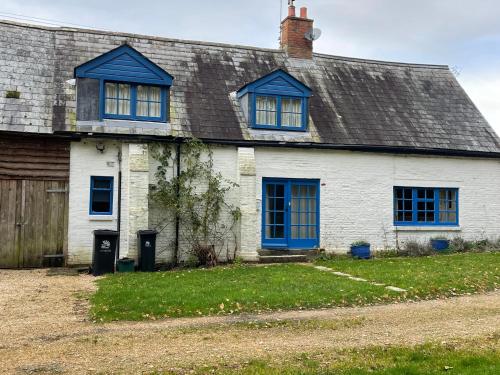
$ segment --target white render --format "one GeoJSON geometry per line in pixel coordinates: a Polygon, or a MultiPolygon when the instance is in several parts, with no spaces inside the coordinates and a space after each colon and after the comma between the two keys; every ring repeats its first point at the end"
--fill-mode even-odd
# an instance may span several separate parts
{"type": "MultiPolygon", "coordinates": [[[[435,235],[458,236],[470,240],[500,238],[500,160],[480,158],[425,156],[292,148],[213,146],[215,168],[230,180],[238,183],[239,187],[228,196],[229,202],[239,205],[243,215],[236,232],[236,244],[231,242],[226,245],[229,252],[236,245],[240,256],[247,260],[257,260],[261,242],[262,177],[320,179],[320,248],[333,252],[346,252],[351,242],[362,239],[370,242],[375,249],[392,249],[408,240],[427,241],[435,235]],[[393,186],[459,188],[459,227],[393,227],[393,186]]],[[[116,222],[118,170],[117,153],[120,148],[123,156],[122,225],[121,256],[136,257],[135,233],[139,229],[155,228],[157,214],[154,202],[148,201],[148,185],[154,182],[155,164],[145,145],[106,141],[106,150],[103,155],[95,149],[95,140],[72,143],[71,153],[69,231],[69,264],[90,263],[92,251],[92,229],[116,229],[116,222]],[[90,175],[115,176],[114,213],[112,218],[90,217],[88,213],[90,175]]],[[[158,248],[162,249],[159,261],[172,261],[174,230],[170,225],[158,236],[158,248]]],[[[181,242],[180,260],[187,259],[186,244],[181,242]]]]}

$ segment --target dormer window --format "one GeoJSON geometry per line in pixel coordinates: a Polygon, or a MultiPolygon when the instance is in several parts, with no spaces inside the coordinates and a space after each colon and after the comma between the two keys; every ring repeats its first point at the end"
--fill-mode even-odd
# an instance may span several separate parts
{"type": "Polygon", "coordinates": [[[127,45],[123,45],[75,68],[75,74],[77,81],[77,120],[101,120],[106,119],[163,122],[168,121],[168,112],[169,90],[173,82],[173,77],[133,48],[127,45]]]}
{"type": "Polygon", "coordinates": [[[256,112],[255,121],[255,127],[269,128],[288,129],[293,130],[305,128],[304,123],[303,98],[299,98],[276,96],[271,96],[255,95],[256,99],[255,108],[256,112]]]}
{"type": "Polygon", "coordinates": [[[160,121],[166,117],[165,111],[166,109],[166,89],[157,86],[128,84],[112,82],[104,82],[104,118],[155,121],[160,121]]]}
{"type": "Polygon", "coordinates": [[[308,123],[308,100],[311,95],[311,90],[286,72],[278,70],[252,83],[245,86],[238,91],[238,96],[246,113],[251,127],[261,129],[267,129],[301,131],[306,131],[308,123]]]}

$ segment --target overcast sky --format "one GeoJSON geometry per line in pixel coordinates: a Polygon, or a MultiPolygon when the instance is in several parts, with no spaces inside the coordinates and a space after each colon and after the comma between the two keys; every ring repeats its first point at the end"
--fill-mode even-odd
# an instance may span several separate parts
{"type": "MultiPolygon", "coordinates": [[[[309,16],[315,20],[315,27],[322,29],[323,34],[314,47],[317,52],[344,56],[419,63],[446,64],[453,68],[465,89],[493,127],[500,133],[500,0],[296,0],[296,7],[308,6],[309,16]]],[[[280,10],[280,0],[186,0],[182,1],[164,0],[122,0],[118,1],[98,0],[1,0],[0,5],[0,18],[8,19],[7,14],[34,17],[102,29],[178,38],[231,43],[274,48],[278,46],[280,10]]],[[[288,0],[282,0],[285,14],[288,0]]]]}

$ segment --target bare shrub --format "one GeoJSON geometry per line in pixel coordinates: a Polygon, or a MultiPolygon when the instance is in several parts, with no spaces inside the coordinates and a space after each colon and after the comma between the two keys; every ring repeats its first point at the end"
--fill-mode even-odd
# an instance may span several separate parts
{"type": "Polygon", "coordinates": [[[418,257],[423,256],[427,256],[431,255],[435,253],[430,244],[423,244],[416,241],[408,241],[404,243],[402,248],[398,251],[400,256],[418,257]]]}

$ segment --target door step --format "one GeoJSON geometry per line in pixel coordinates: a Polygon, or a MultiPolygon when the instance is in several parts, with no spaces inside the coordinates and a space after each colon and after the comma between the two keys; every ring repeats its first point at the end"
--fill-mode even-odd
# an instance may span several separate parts
{"type": "Polygon", "coordinates": [[[290,263],[307,262],[308,259],[306,255],[290,255],[284,254],[282,255],[260,255],[259,258],[259,263],[269,264],[270,263],[290,263]]]}

